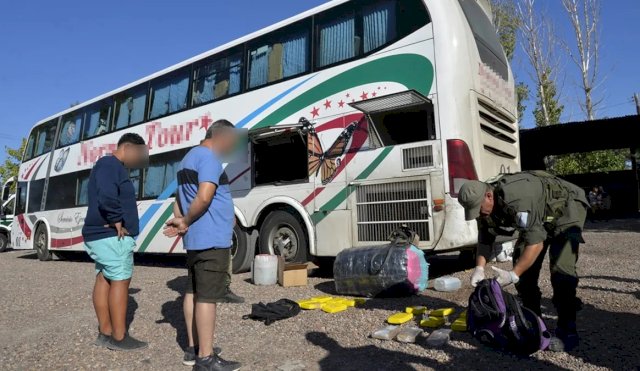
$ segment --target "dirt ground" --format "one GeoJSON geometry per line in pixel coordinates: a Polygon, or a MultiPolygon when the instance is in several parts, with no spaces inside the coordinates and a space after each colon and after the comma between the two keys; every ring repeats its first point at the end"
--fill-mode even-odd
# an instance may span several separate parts
{"type": "MultiPolygon", "coordinates": [[[[431,278],[451,274],[463,280],[463,288],[456,293],[439,293],[429,288],[423,296],[403,299],[370,299],[365,306],[337,314],[328,314],[318,311],[304,312],[294,318],[268,326],[241,318],[250,311],[250,303],[274,301],[281,298],[300,299],[335,291],[331,278],[311,277],[308,286],[299,288],[259,287],[251,285],[248,274],[234,276],[232,290],[248,299],[246,304],[220,306],[217,327],[217,345],[223,347],[223,357],[243,362],[245,370],[403,370],[444,369],[637,369],[640,365],[640,220],[624,220],[589,225],[579,263],[581,277],[579,295],[586,305],[579,315],[580,348],[570,354],[539,352],[529,359],[520,359],[483,348],[467,333],[454,333],[451,343],[441,348],[431,348],[423,342],[411,345],[370,339],[370,333],[383,326],[387,317],[409,305],[425,305],[430,308],[454,306],[459,311],[464,307],[471,290],[468,283],[471,271],[460,266],[455,255],[429,258],[431,278]]],[[[97,326],[91,302],[93,264],[86,261],[65,261],[39,262],[31,251],[10,251],[0,255],[0,369],[32,370],[39,369],[185,370],[181,363],[185,335],[181,310],[181,294],[186,278],[183,258],[138,256],[130,297],[130,334],[150,342],[149,348],[138,352],[119,353],[92,346],[97,326]]],[[[546,318],[550,329],[555,325],[547,266],[541,279],[546,318]]],[[[511,263],[500,263],[507,269],[511,263]]]]}

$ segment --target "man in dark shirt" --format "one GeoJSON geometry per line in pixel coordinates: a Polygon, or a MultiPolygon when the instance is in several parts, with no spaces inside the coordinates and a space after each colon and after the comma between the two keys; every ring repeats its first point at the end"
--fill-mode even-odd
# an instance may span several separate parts
{"type": "Polygon", "coordinates": [[[126,333],[126,316],[128,300],[128,291],[133,269],[133,252],[136,245],[133,236],[139,235],[139,223],[135,191],[127,169],[141,167],[148,157],[147,148],[143,139],[137,134],[127,133],[120,138],[117,149],[112,156],[105,156],[97,161],[91,173],[88,186],[88,209],[82,233],[86,250],[95,263],[97,274],[93,294],[93,302],[99,324],[99,334],[95,344],[115,350],[132,350],[146,347],[147,343],[135,339],[126,333]]]}

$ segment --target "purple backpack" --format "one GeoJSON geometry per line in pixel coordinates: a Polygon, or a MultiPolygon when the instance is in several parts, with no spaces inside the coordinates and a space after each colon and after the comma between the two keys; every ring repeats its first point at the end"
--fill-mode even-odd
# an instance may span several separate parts
{"type": "Polygon", "coordinates": [[[504,291],[495,279],[486,279],[479,282],[475,290],[470,297],[467,316],[468,330],[480,341],[485,344],[498,349],[503,349],[519,355],[530,355],[536,352],[548,348],[551,337],[542,319],[529,309],[524,307],[515,296],[504,291]]]}

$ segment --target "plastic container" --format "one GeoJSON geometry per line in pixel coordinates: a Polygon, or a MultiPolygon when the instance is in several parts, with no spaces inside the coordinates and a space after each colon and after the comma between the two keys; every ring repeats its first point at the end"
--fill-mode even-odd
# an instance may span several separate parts
{"type": "Polygon", "coordinates": [[[252,265],[252,280],[255,285],[274,285],[277,283],[278,273],[278,257],[274,255],[261,254],[256,256],[252,265]]]}
{"type": "Polygon", "coordinates": [[[402,329],[398,326],[396,326],[390,325],[392,326],[387,326],[376,331],[372,333],[371,337],[376,339],[383,340],[391,340],[395,338],[400,331],[402,329]]]}
{"type": "Polygon", "coordinates": [[[406,327],[401,330],[398,334],[396,338],[397,341],[405,343],[414,343],[416,342],[416,338],[423,332],[420,328],[413,326],[409,327],[406,327]]]}
{"type": "Polygon", "coordinates": [[[448,276],[440,277],[436,279],[434,284],[434,288],[438,291],[450,292],[455,291],[461,288],[461,282],[459,278],[448,276]]]}
{"type": "Polygon", "coordinates": [[[388,317],[387,322],[390,324],[397,325],[405,323],[413,319],[413,314],[409,313],[397,313],[388,317]]]}
{"type": "Polygon", "coordinates": [[[438,329],[440,330],[435,330],[427,339],[427,343],[431,346],[435,347],[439,347],[444,345],[447,344],[450,339],[450,335],[452,331],[453,330],[447,329],[438,329]]]}

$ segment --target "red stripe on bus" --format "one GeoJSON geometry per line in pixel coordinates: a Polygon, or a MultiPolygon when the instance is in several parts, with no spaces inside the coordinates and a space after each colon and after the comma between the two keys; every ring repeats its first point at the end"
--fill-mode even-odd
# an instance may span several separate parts
{"type": "Polygon", "coordinates": [[[178,243],[181,239],[181,236],[178,236],[173,243],[169,251],[169,253],[172,253],[176,247],[178,243]]]}
{"type": "Polygon", "coordinates": [[[315,197],[325,189],[324,187],[320,187],[313,190],[315,191],[306,198],[300,203],[304,206],[307,206],[315,197]]]}
{"type": "Polygon", "coordinates": [[[51,247],[54,248],[69,248],[74,245],[78,244],[83,243],[84,240],[82,236],[78,236],[78,237],[69,238],[57,239],[51,239],[51,247]]]}
{"type": "Polygon", "coordinates": [[[28,179],[31,173],[42,160],[44,158],[42,157],[36,161],[23,176],[23,179],[28,179]]]}

